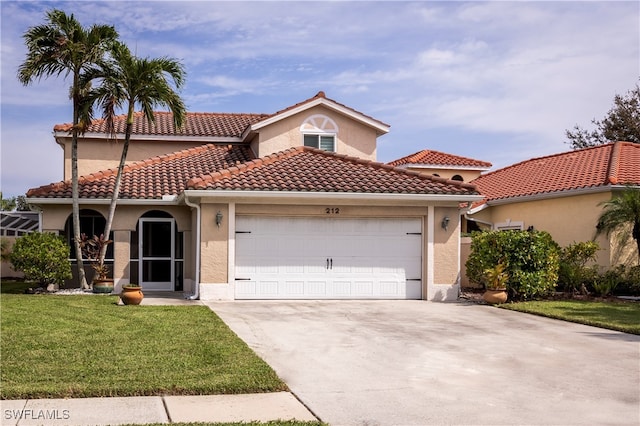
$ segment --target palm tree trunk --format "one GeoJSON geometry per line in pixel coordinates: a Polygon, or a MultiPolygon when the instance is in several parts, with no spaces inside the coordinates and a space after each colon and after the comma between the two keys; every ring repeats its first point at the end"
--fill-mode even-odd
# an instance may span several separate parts
{"type": "Polygon", "coordinates": [[[639,263],[638,263],[640,266],[640,221],[636,221],[635,220],[634,225],[632,232],[632,236],[636,243],[637,248],[638,252],[638,259],[639,263]]]}
{"type": "MultiPolygon", "coordinates": [[[[109,235],[111,231],[112,224],[116,209],[121,183],[123,170],[126,162],[131,134],[133,115],[129,112],[129,117],[127,121],[125,135],[125,141],[123,146],[115,183],[110,204],[107,220],[105,224],[104,235],[104,239],[109,239],[109,235]]],[[[102,246],[100,253],[100,263],[103,264],[108,246],[106,244],[102,246]]]]}
{"type": "Polygon", "coordinates": [[[78,278],[82,289],[88,288],[84,268],[82,257],[82,252],[80,246],[80,225],[79,202],[78,164],[78,134],[79,112],[78,78],[78,73],[74,73],[73,98],[73,121],[72,134],[71,157],[72,181],[72,217],[74,238],[74,242],[77,264],[78,278]]]}

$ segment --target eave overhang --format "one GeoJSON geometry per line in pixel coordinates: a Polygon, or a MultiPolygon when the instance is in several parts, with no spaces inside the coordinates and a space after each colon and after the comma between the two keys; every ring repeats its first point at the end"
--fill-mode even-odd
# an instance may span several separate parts
{"type": "MultiPolygon", "coordinates": [[[[504,198],[490,200],[477,207],[469,210],[468,214],[475,214],[489,207],[517,203],[543,200],[568,197],[623,190],[629,187],[624,185],[602,185],[593,187],[572,189],[560,191],[542,193],[504,198]]],[[[636,187],[640,188],[640,184],[636,187]]]]}
{"type": "Polygon", "coordinates": [[[202,200],[211,199],[230,199],[250,202],[253,200],[269,200],[310,201],[314,200],[321,201],[327,200],[332,201],[361,201],[384,202],[450,202],[455,203],[480,201],[483,197],[479,195],[433,194],[376,193],[325,192],[283,191],[254,191],[232,190],[187,190],[180,196],[181,200],[185,196],[191,199],[198,198],[202,200]]]}
{"type": "MultiPolygon", "coordinates": [[[[181,142],[198,142],[204,144],[210,143],[219,144],[236,144],[244,142],[244,137],[230,136],[194,136],[172,135],[157,135],[131,134],[131,140],[146,141],[181,142]]],[[[112,140],[124,140],[124,134],[119,133],[114,136],[106,133],[88,132],[79,136],[80,138],[87,139],[112,140]]],[[[55,131],[54,136],[57,141],[62,138],[71,138],[71,133],[64,131],[55,131]]]]}

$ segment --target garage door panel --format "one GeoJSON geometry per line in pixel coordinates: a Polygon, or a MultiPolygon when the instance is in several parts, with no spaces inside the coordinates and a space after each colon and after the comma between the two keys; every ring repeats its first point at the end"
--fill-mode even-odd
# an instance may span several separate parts
{"type": "Polygon", "coordinates": [[[251,217],[239,216],[236,221],[238,230],[243,230],[236,238],[236,275],[241,281],[236,282],[236,298],[259,299],[305,299],[338,298],[352,299],[365,298],[421,298],[421,275],[422,243],[420,219],[356,219],[251,217]],[[418,282],[410,282],[407,278],[415,278],[418,282]]]}

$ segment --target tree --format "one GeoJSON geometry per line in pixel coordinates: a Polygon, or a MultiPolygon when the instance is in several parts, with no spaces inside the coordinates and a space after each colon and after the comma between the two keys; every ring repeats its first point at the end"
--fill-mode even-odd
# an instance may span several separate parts
{"type": "Polygon", "coordinates": [[[1,191],[0,193],[0,210],[3,211],[13,211],[16,206],[16,197],[13,197],[5,199],[1,191]]]}
{"type": "Polygon", "coordinates": [[[83,27],[75,18],[73,14],[68,15],[63,11],[54,9],[46,13],[46,24],[30,27],[23,36],[27,50],[25,61],[18,68],[18,79],[23,85],[28,85],[38,78],[63,75],[66,77],[71,76],[70,96],[73,106],[71,157],[72,181],[72,204],[74,243],[80,283],[83,288],[87,288],[80,247],[80,229],[78,175],[77,160],[78,135],[82,133],[88,121],[86,117],[82,117],[80,105],[89,88],[90,81],[85,81],[81,85],[81,78],[86,71],[104,60],[105,52],[118,37],[115,27],[104,25],[94,25],[90,27],[83,27]]]}
{"type": "MultiPolygon", "coordinates": [[[[97,79],[102,83],[90,91],[85,101],[86,115],[91,117],[94,104],[100,106],[108,131],[115,137],[114,119],[117,110],[125,108],[127,117],[124,142],[104,231],[104,239],[109,237],[115,211],[135,117],[134,113],[136,105],[140,106],[145,119],[151,123],[155,122],[154,108],[159,106],[168,108],[173,114],[175,128],[182,127],[186,114],[185,104],[177,92],[184,84],[185,72],[183,65],[175,59],[166,57],[150,59],[137,57],[131,54],[127,46],[121,43],[114,43],[112,50],[112,61],[104,63],[84,75],[83,79],[89,81],[97,79]]],[[[102,245],[99,261],[103,263],[108,245],[102,245]]]]}
{"type": "Polygon", "coordinates": [[[31,211],[31,209],[29,205],[26,200],[26,198],[24,195],[20,195],[15,198],[16,206],[16,211],[31,211]]]}
{"type": "Polygon", "coordinates": [[[577,125],[571,130],[566,130],[566,136],[569,140],[572,149],[580,149],[603,144],[614,141],[624,141],[636,143],[640,143],[640,86],[636,85],[635,89],[631,90],[624,96],[616,94],[614,98],[614,104],[607,114],[607,116],[601,121],[593,119],[592,123],[596,126],[596,130],[588,131],[577,125]]]}
{"type": "Polygon", "coordinates": [[[620,231],[621,243],[627,243],[629,236],[635,241],[638,252],[638,258],[640,262],[640,188],[628,186],[620,196],[613,197],[611,200],[601,203],[604,207],[603,211],[599,217],[597,224],[596,236],[604,233],[608,236],[613,232],[620,231]],[[630,226],[631,228],[631,235],[623,231],[630,226]]]}

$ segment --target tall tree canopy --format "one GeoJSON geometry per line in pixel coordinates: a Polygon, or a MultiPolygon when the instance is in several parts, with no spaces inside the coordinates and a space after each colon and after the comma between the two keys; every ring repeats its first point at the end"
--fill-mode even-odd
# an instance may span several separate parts
{"type": "MultiPolygon", "coordinates": [[[[186,73],[182,64],[178,61],[169,57],[153,58],[139,58],[132,54],[126,45],[118,42],[113,45],[111,53],[112,60],[95,67],[84,75],[82,80],[97,80],[101,83],[89,92],[84,103],[85,115],[91,117],[93,105],[98,105],[102,111],[102,115],[111,134],[115,136],[114,120],[117,110],[125,110],[127,118],[125,130],[125,137],[103,237],[108,239],[115,211],[134,121],[134,112],[136,105],[140,107],[146,120],[155,122],[154,107],[167,107],[173,114],[173,119],[176,129],[182,127],[186,114],[185,104],[177,92],[183,85],[186,73]]],[[[99,260],[103,264],[107,246],[103,245],[99,260]]]]}
{"type": "Polygon", "coordinates": [[[640,87],[636,83],[636,87],[628,92],[624,96],[616,94],[614,98],[614,104],[605,117],[601,120],[593,119],[591,123],[595,125],[595,130],[589,131],[577,125],[571,130],[566,130],[566,136],[572,149],[580,149],[603,144],[614,141],[624,141],[636,143],[640,143],[640,87]]]}
{"type": "Polygon", "coordinates": [[[79,196],[77,159],[78,137],[87,121],[87,117],[82,117],[80,105],[90,86],[90,81],[81,82],[81,78],[88,70],[104,61],[106,53],[119,36],[113,26],[104,25],[94,25],[90,27],[83,27],[75,18],[73,14],[68,15],[62,10],[54,9],[46,13],[46,23],[28,29],[23,36],[27,51],[25,61],[18,67],[18,79],[22,84],[27,85],[44,77],[64,75],[66,77],[71,76],[70,96],[73,106],[71,158],[72,182],[72,200],[74,242],[80,283],[82,287],[87,287],[82,261],[80,245],[79,196]]]}

